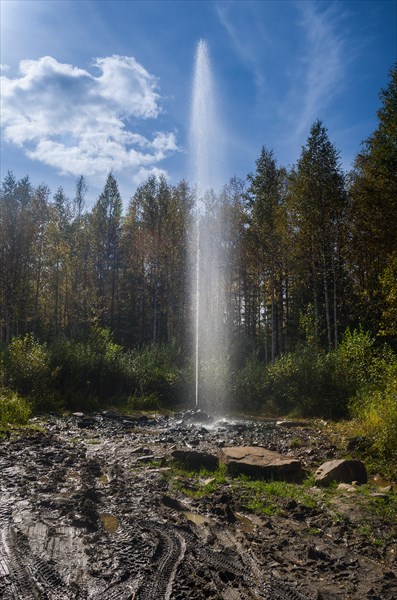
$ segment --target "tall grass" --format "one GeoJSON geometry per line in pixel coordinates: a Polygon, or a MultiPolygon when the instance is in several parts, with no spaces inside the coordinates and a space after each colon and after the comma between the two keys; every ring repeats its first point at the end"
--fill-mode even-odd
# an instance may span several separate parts
{"type": "Polygon", "coordinates": [[[26,424],[32,412],[32,408],[29,402],[13,391],[5,388],[0,388],[0,426],[5,427],[16,424],[21,425],[26,424]]]}

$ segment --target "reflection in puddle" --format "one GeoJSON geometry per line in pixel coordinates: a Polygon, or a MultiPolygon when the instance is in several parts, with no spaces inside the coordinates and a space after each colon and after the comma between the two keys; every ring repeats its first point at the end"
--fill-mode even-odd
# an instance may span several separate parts
{"type": "Polygon", "coordinates": [[[116,517],[108,513],[103,513],[99,515],[103,527],[107,532],[112,533],[116,532],[119,526],[119,523],[116,517]]]}
{"type": "Polygon", "coordinates": [[[190,521],[197,525],[208,524],[210,523],[210,519],[196,513],[188,511],[182,511],[182,514],[190,521]]]}
{"type": "Polygon", "coordinates": [[[240,524],[242,529],[247,532],[252,532],[254,528],[254,522],[249,518],[239,513],[235,512],[235,515],[240,524]]]}

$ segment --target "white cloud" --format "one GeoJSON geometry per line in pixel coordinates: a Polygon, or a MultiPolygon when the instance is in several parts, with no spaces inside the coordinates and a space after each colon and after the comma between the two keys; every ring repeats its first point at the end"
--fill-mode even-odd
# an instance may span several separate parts
{"type": "Polygon", "coordinates": [[[169,154],[178,150],[175,134],[171,132],[154,132],[149,138],[130,129],[139,122],[157,117],[161,111],[156,78],[133,58],[114,56],[97,59],[93,66],[99,73],[93,74],[86,70],[67,64],[63,64],[48,56],[35,60],[25,60],[20,63],[20,76],[14,79],[1,76],[2,100],[2,124],[5,140],[21,147],[29,158],[38,160],[57,169],[60,173],[94,175],[110,171],[119,172],[129,169],[133,178],[141,172],[142,168],[149,170],[169,154]]]}
{"type": "Polygon", "coordinates": [[[338,5],[330,3],[326,10],[322,10],[312,2],[296,2],[296,6],[302,15],[300,24],[303,29],[306,40],[306,47],[296,67],[296,81],[289,96],[287,103],[282,106],[282,111],[290,115],[296,125],[292,135],[296,142],[302,142],[302,136],[308,134],[310,127],[317,118],[321,118],[321,114],[338,92],[345,73],[345,63],[348,57],[344,56],[345,44],[344,32],[341,23],[344,15],[340,13],[338,5]]]}
{"type": "Polygon", "coordinates": [[[133,182],[137,185],[139,185],[143,183],[147,180],[149,176],[154,176],[158,177],[163,176],[167,177],[167,173],[163,170],[156,167],[152,167],[148,169],[144,167],[141,167],[138,172],[136,172],[133,178],[133,182]]]}

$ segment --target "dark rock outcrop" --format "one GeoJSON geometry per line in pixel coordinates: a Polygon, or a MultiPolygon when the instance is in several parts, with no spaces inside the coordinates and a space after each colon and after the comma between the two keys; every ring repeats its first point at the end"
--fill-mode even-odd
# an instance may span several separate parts
{"type": "Polygon", "coordinates": [[[317,484],[323,485],[327,485],[332,482],[351,483],[354,481],[363,484],[367,483],[367,474],[365,466],[360,460],[354,460],[341,459],[324,462],[318,469],[315,474],[315,480],[317,484]]]}

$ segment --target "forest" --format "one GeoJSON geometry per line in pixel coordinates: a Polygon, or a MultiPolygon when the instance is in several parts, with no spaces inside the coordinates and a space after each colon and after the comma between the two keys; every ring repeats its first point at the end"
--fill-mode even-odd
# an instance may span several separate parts
{"type": "MultiPolygon", "coordinates": [[[[230,333],[228,389],[231,410],[262,414],[354,418],[380,457],[397,461],[397,67],[392,66],[388,87],[381,90],[377,128],[358,150],[352,171],[343,173],[338,149],[333,145],[324,122],[315,121],[295,165],[288,168],[279,165],[273,151],[264,146],[247,180],[232,178],[218,194],[207,194],[205,218],[212,224],[222,221],[216,241],[227,258],[224,275],[226,283],[225,318],[230,333]]],[[[77,179],[72,199],[60,187],[53,194],[45,183],[33,187],[28,175],[18,181],[10,171],[0,185],[0,424],[26,420],[30,414],[53,410],[92,410],[100,406],[127,406],[131,409],[173,408],[192,401],[192,350],[189,249],[194,239],[192,216],[196,190],[183,180],[173,186],[163,177],[149,177],[132,196],[125,211],[115,175],[110,172],[103,190],[92,208],[86,206],[87,183],[83,175],[77,179]]]]}

